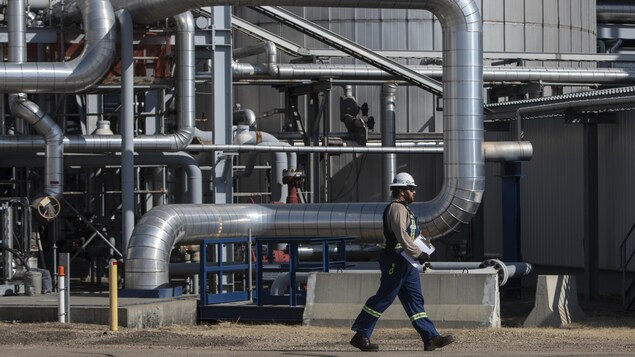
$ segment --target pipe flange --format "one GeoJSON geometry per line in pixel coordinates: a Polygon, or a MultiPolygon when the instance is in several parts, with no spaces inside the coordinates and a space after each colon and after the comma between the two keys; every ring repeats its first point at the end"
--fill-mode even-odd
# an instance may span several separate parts
{"type": "Polygon", "coordinates": [[[489,259],[482,262],[481,267],[493,267],[497,272],[499,280],[499,286],[504,286],[509,278],[509,272],[507,267],[504,262],[497,259],[489,259]]]}

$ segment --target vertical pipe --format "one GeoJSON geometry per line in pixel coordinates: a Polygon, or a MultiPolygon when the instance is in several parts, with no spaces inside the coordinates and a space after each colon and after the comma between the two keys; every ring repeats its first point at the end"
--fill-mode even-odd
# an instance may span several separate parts
{"type": "Polygon", "coordinates": [[[118,301],[117,266],[117,262],[114,258],[111,262],[109,272],[109,295],[110,317],[110,331],[118,331],[118,301]]]}
{"type": "MultiPolygon", "coordinates": [[[[311,128],[310,137],[310,146],[320,146],[319,137],[319,125],[315,125],[318,120],[319,122],[319,93],[310,93],[307,97],[307,102],[306,106],[308,121],[307,127],[311,128]]],[[[310,165],[309,186],[311,190],[311,196],[312,198],[311,203],[316,203],[323,202],[321,192],[320,180],[321,176],[321,166],[320,164],[321,154],[317,153],[310,153],[309,156],[310,165]]]]}
{"type": "MultiPolygon", "coordinates": [[[[9,99],[10,107],[15,116],[23,119],[34,127],[37,132],[45,136],[46,146],[46,154],[44,192],[40,195],[59,197],[63,190],[63,135],[56,123],[34,103],[28,100],[25,94],[10,94],[9,99]]],[[[24,0],[9,1],[8,13],[9,21],[8,33],[9,37],[9,62],[21,64],[26,62],[26,27],[25,4],[24,0]]],[[[39,198],[35,199],[34,204],[39,204],[39,198]]]]}
{"type": "MultiPolygon", "coordinates": [[[[395,83],[386,83],[382,85],[381,96],[382,96],[381,105],[381,112],[383,116],[383,120],[381,121],[382,143],[382,147],[394,147],[396,144],[396,119],[395,106],[397,86],[395,83]]],[[[396,174],[396,153],[391,153],[384,154],[383,161],[382,201],[388,201],[390,198],[390,193],[387,188],[396,174]]]]}
{"type": "Polygon", "coordinates": [[[134,124],[134,93],[133,82],[134,78],[133,63],[133,28],[132,19],[128,11],[124,10],[119,10],[116,14],[120,25],[121,33],[121,62],[122,74],[121,101],[122,110],[121,108],[122,127],[120,128],[122,141],[121,156],[122,224],[122,250],[125,261],[128,243],[134,227],[134,124]]]}
{"type": "Polygon", "coordinates": [[[22,63],[27,61],[26,54],[26,27],[25,4],[25,0],[9,0],[7,9],[8,13],[7,17],[8,23],[8,56],[9,62],[18,63],[22,63]]]}
{"type": "Polygon", "coordinates": [[[58,291],[59,295],[58,302],[58,321],[62,323],[66,323],[66,303],[65,299],[66,295],[65,274],[63,266],[58,266],[58,291]]]}
{"type": "MultiPolygon", "coordinates": [[[[70,257],[70,253],[61,252],[59,255],[59,265],[64,269],[65,281],[64,299],[65,303],[65,322],[71,323],[70,295],[70,280],[71,272],[70,261],[71,263],[70,257]]],[[[55,222],[59,222],[56,219],[55,222]]]]}
{"type": "MultiPolygon", "coordinates": [[[[319,111],[324,115],[323,127],[324,125],[324,146],[328,148],[328,133],[330,133],[330,104],[331,90],[323,91],[323,105],[320,106],[320,109],[325,108],[319,111]]],[[[329,202],[330,192],[331,166],[330,164],[331,158],[329,154],[325,153],[323,158],[324,164],[324,197],[323,202],[329,202]]]]}
{"type": "MultiPolygon", "coordinates": [[[[23,63],[27,61],[26,50],[26,27],[25,4],[25,0],[7,1],[7,14],[8,50],[8,61],[14,63],[23,63]]],[[[15,124],[15,130],[17,134],[22,134],[27,133],[27,128],[25,119],[16,115],[15,124]]],[[[17,94],[9,94],[9,102],[11,102],[11,98],[17,94]]],[[[4,103],[4,94],[2,98],[4,103]]]]}
{"type": "Polygon", "coordinates": [[[253,268],[252,247],[253,243],[252,242],[252,236],[251,229],[248,230],[247,258],[248,264],[247,287],[248,297],[248,301],[251,301],[253,297],[253,289],[252,291],[253,282],[252,278],[253,272],[253,268]]]}
{"type": "MultiPolygon", "coordinates": [[[[9,249],[13,248],[13,228],[12,207],[8,204],[3,204],[0,208],[0,216],[2,223],[2,229],[1,236],[2,244],[9,249]]],[[[3,278],[5,282],[11,281],[13,277],[13,255],[10,250],[7,249],[2,252],[3,260],[3,278]]]]}

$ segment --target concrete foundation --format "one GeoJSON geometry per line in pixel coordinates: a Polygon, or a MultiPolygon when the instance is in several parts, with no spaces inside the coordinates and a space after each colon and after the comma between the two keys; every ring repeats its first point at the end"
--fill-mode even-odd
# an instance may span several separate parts
{"type": "Polygon", "coordinates": [[[578,321],[584,320],[586,316],[578,304],[577,290],[575,276],[569,275],[539,275],[537,281],[535,302],[534,307],[524,323],[524,327],[558,327],[578,321]]]}
{"type": "MultiPolygon", "coordinates": [[[[421,274],[421,284],[424,297],[426,310],[431,320],[440,328],[501,327],[498,279],[497,274],[440,274],[421,274]]],[[[308,278],[307,297],[303,318],[304,325],[350,327],[368,298],[376,293],[379,286],[380,273],[346,272],[344,273],[310,273],[308,278]]],[[[394,303],[382,314],[377,326],[391,328],[412,327],[409,319],[397,298],[394,303]]]]}
{"type": "MultiPolygon", "coordinates": [[[[187,297],[163,299],[124,298],[118,299],[118,320],[120,326],[135,328],[151,328],[179,324],[194,325],[197,321],[196,316],[197,296],[187,296],[187,297]]],[[[47,294],[36,296],[10,296],[0,297],[0,320],[5,321],[36,322],[51,322],[58,321],[58,294],[47,294]]],[[[79,296],[71,295],[70,302],[70,322],[77,323],[84,323],[109,325],[109,299],[107,294],[88,294],[79,296]]]]}

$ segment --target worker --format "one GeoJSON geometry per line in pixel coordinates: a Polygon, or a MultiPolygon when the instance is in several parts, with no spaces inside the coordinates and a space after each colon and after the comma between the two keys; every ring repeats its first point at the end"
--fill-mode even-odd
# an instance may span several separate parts
{"type": "Polygon", "coordinates": [[[392,202],[384,209],[383,216],[384,248],[380,251],[379,264],[381,272],[380,285],[376,294],[367,300],[352,326],[352,330],[356,332],[350,343],[355,347],[363,351],[377,351],[379,346],[369,341],[375,326],[382,313],[393,303],[394,299],[398,296],[415,329],[420,335],[423,341],[425,351],[431,351],[454,342],[454,338],[450,335],[442,336],[438,333],[433,323],[429,318],[424,308],[424,299],[421,291],[419,271],[402,253],[409,255],[421,265],[429,260],[429,255],[418,248],[414,241],[420,232],[417,222],[417,218],[407,206],[414,201],[417,186],[411,174],[403,172],[397,174],[390,185],[392,193],[392,202]]]}

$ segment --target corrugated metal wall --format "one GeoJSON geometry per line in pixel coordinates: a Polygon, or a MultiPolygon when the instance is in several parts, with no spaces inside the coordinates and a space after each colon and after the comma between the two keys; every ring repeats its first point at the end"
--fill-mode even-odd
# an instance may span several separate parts
{"type": "MultiPolygon", "coordinates": [[[[579,124],[565,124],[563,118],[528,120],[525,125],[526,138],[534,145],[534,158],[523,165],[524,176],[521,181],[522,219],[522,254],[525,261],[540,265],[582,268],[584,264],[584,242],[583,133],[583,126],[579,124]]],[[[598,129],[599,145],[598,153],[599,215],[599,261],[601,269],[619,270],[619,245],[635,221],[635,148],[632,139],[635,135],[635,112],[619,113],[616,123],[610,124],[600,124],[598,129]]],[[[486,252],[496,248],[500,241],[493,237],[500,236],[500,211],[496,204],[500,199],[500,179],[495,171],[500,169],[488,164],[487,190],[485,196],[486,218],[486,252]]],[[[630,248],[635,248],[634,242],[630,248]]]]}
{"type": "MultiPolygon", "coordinates": [[[[619,269],[619,262],[617,252],[622,241],[635,221],[635,146],[633,140],[635,136],[635,112],[626,112],[618,114],[618,121],[614,124],[603,124],[599,126],[599,211],[600,243],[599,260],[601,268],[612,269],[619,269]]],[[[632,237],[628,247],[632,251],[635,247],[635,237],[632,237]]]]}
{"type": "Polygon", "coordinates": [[[525,122],[526,139],[532,142],[534,149],[534,155],[531,161],[523,164],[525,177],[521,179],[521,225],[522,253],[525,260],[534,264],[583,267],[583,223],[583,187],[582,172],[583,168],[582,125],[566,124],[562,118],[531,120],[525,122]]]}

